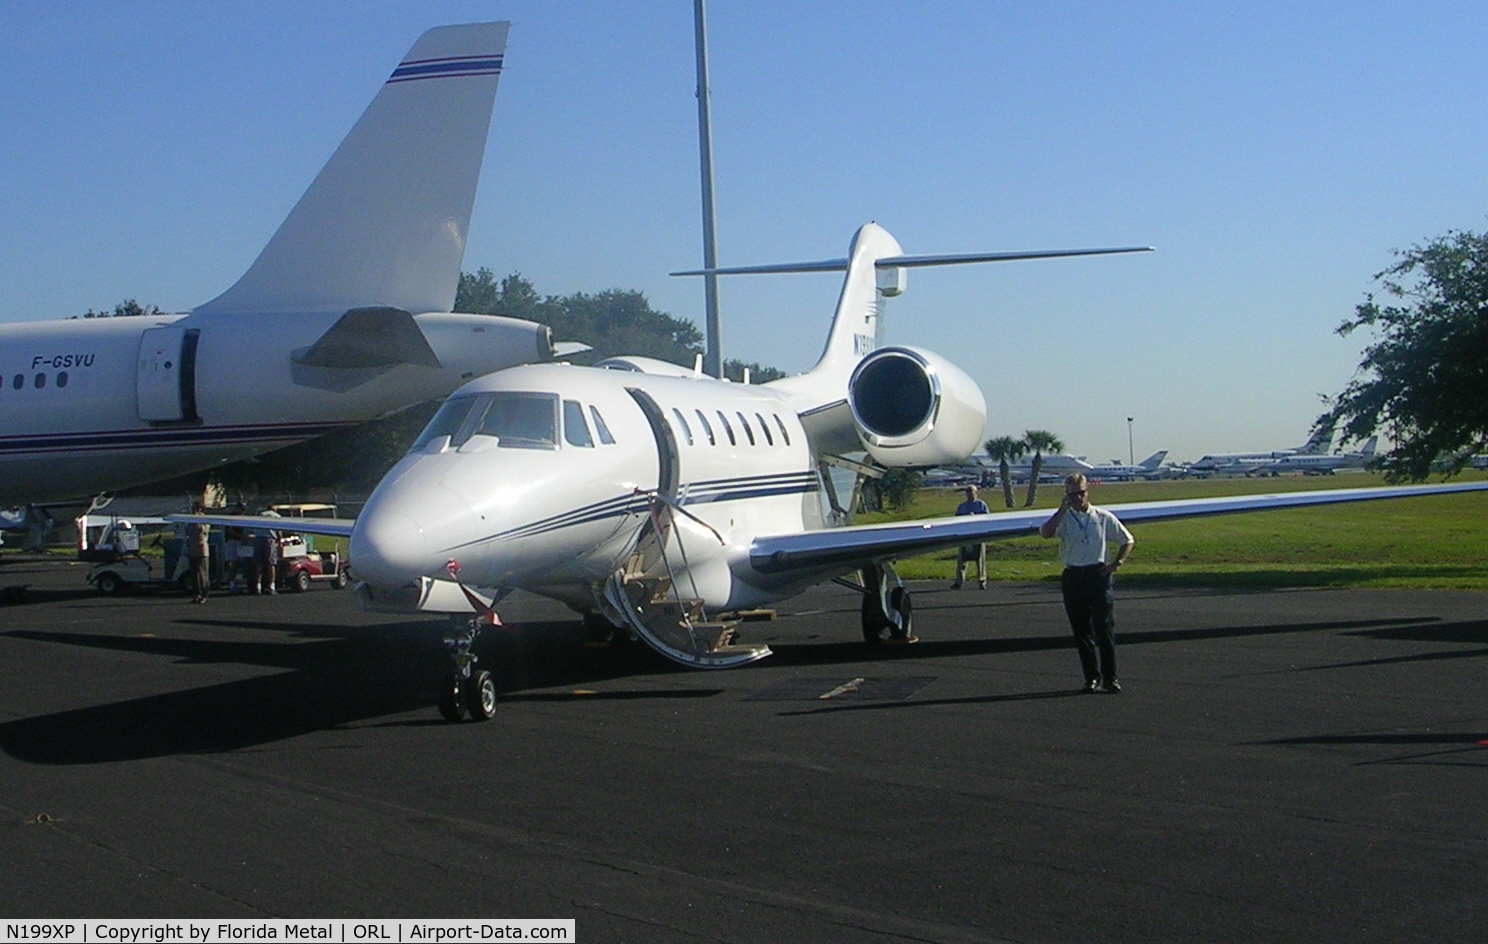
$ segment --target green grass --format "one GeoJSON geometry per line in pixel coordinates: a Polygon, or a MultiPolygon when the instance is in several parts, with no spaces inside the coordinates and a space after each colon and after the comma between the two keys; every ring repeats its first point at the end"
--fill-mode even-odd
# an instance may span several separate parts
{"type": "MultiPolygon", "coordinates": [[[[1124,585],[1208,585],[1263,588],[1290,587],[1392,587],[1488,590],[1488,494],[1472,493],[1211,517],[1133,526],[1138,547],[1120,576],[1124,585]]],[[[1091,499],[1098,504],[1378,485],[1384,482],[1372,473],[1307,478],[1178,480],[1169,482],[1096,484],[1091,499]]],[[[987,544],[990,577],[997,580],[1055,579],[1059,571],[1056,542],[1027,538],[987,544]]],[[[864,521],[951,515],[961,496],[955,489],[922,489],[908,508],[890,515],[860,516],[864,521]]],[[[954,550],[903,560],[896,567],[903,577],[915,579],[949,579],[955,574],[954,550]]],[[[1063,489],[1060,485],[1041,486],[1035,507],[1053,510],[1063,489]]],[[[989,489],[982,493],[995,512],[1004,505],[1001,489],[989,489]]],[[[1484,480],[1483,472],[1462,475],[1462,481],[1484,480]]],[[[1014,497],[1021,508],[1024,490],[1017,489],[1014,497]]]]}

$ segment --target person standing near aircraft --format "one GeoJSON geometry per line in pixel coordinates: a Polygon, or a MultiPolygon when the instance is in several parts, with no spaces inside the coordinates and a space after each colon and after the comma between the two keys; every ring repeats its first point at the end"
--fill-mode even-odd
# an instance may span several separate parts
{"type": "MultiPolygon", "coordinates": [[[[972,544],[959,547],[956,576],[951,589],[961,589],[968,564],[974,561],[980,589],[985,590],[987,585],[986,556],[985,543],[972,544]]],[[[977,514],[989,514],[990,510],[986,503],[978,498],[978,492],[976,486],[969,485],[964,488],[965,500],[958,505],[955,514],[959,516],[977,514]]]]}
{"type": "MultiPolygon", "coordinates": [[[[198,522],[192,522],[186,526],[185,543],[185,552],[191,567],[194,583],[194,603],[204,603],[207,597],[209,588],[208,563],[210,525],[198,522]]],[[[205,508],[200,501],[193,505],[193,514],[202,514],[205,508]]]]}
{"type": "MultiPolygon", "coordinates": [[[[253,531],[254,551],[254,567],[252,581],[252,592],[257,595],[268,594],[276,594],[277,570],[280,549],[279,545],[280,535],[278,531],[266,528],[258,528],[253,531]]],[[[266,517],[279,517],[278,513],[271,508],[266,508],[259,514],[266,517]]]]}
{"type": "Polygon", "coordinates": [[[1066,477],[1064,496],[1057,511],[1039,529],[1044,539],[1058,537],[1061,562],[1065,565],[1060,582],[1065,609],[1074,635],[1085,678],[1085,691],[1121,692],[1115,659],[1113,574],[1126,562],[1134,544],[1134,537],[1113,513],[1089,504],[1088,483],[1084,474],[1074,473],[1066,477]],[[1107,561],[1109,543],[1118,544],[1115,560],[1107,561]]]}

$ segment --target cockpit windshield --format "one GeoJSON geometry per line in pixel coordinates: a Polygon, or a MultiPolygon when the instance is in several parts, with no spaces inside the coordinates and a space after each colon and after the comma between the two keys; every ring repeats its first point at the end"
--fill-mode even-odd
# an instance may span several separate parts
{"type": "Polygon", "coordinates": [[[501,447],[522,448],[557,448],[557,414],[558,398],[555,394],[503,392],[489,395],[491,401],[472,434],[496,436],[501,447]]]}
{"type": "Polygon", "coordinates": [[[448,399],[440,408],[410,448],[410,451],[421,451],[433,440],[448,436],[453,441],[480,398],[473,396],[448,399]]]}
{"type": "Polygon", "coordinates": [[[500,447],[550,449],[557,447],[557,419],[558,397],[554,394],[527,392],[498,392],[450,399],[443,405],[411,447],[411,451],[419,451],[435,440],[448,436],[450,447],[458,447],[475,435],[494,436],[500,447]]]}

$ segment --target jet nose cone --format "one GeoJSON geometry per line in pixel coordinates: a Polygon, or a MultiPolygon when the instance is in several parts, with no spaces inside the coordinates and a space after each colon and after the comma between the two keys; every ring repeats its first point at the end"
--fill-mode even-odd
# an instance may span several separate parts
{"type": "Polygon", "coordinates": [[[396,512],[364,513],[354,527],[349,547],[350,566],[357,577],[376,587],[391,588],[412,582],[422,571],[428,559],[425,535],[415,520],[405,514],[396,512]]]}
{"type": "Polygon", "coordinates": [[[399,496],[373,496],[358,518],[350,540],[349,557],[351,569],[357,577],[374,587],[388,589],[405,586],[423,576],[442,577],[446,560],[440,556],[440,550],[461,534],[472,516],[469,508],[459,497],[441,488],[435,487],[421,491],[416,502],[398,500],[399,496]]]}

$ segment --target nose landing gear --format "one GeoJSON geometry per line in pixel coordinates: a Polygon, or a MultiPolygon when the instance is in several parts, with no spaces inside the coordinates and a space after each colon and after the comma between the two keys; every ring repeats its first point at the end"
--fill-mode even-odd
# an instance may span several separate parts
{"type": "Polygon", "coordinates": [[[438,707],[441,716],[452,722],[459,722],[468,713],[472,721],[486,721],[495,715],[497,695],[494,679],[489,671],[472,669],[479,658],[470,650],[480,630],[481,618],[451,615],[444,641],[453,661],[453,669],[445,678],[439,694],[438,707]]]}

